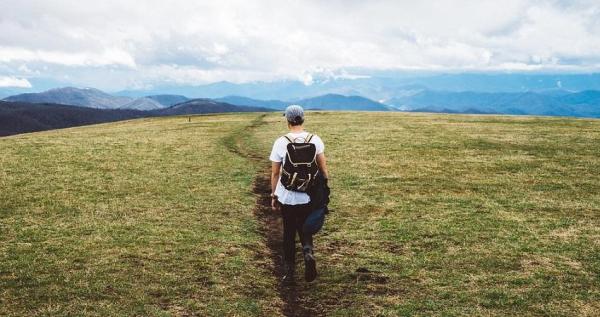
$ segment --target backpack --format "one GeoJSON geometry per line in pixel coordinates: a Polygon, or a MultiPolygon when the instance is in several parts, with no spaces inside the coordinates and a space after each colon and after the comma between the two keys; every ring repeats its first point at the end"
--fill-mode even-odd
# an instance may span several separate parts
{"type": "Polygon", "coordinates": [[[319,172],[318,166],[316,160],[316,149],[315,144],[309,142],[314,135],[308,134],[303,143],[297,143],[293,141],[287,136],[283,136],[288,140],[286,156],[285,162],[282,167],[281,178],[282,185],[288,190],[300,192],[306,192],[314,185],[316,177],[319,172]]]}

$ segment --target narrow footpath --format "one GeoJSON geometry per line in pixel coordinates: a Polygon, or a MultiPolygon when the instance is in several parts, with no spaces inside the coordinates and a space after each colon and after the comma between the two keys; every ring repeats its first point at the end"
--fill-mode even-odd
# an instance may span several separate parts
{"type": "MultiPolygon", "coordinates": [[[[296,285],[289,285],[281,283],[281,278],[283,271],[282,230],[281,216],[276,212],[272,212],[270,204],[270,162],[267,157],[251,150],[244,143],[248,135],[252,134],[254,129],[266,123],[263,119],[267,114],[261,114],[247,126],[243,129],[234,132],[225,138],[225,143],[230,151],[245,158],[260,167],[259,171],[255,177],[253,184],[253,191],[256,195],[256,201],[254,210],[254,214],[260,226],[260,232],[263,237],[268,250],[265,252],[258,251],[256,257],[270,256],[272,263],[271,270],[274,278],[277,282],[279,295],[284,304],[282,311],[285,316],[321,316],[325,313],[307,307],[302,297],[301,288],[296,285]]],[[[305,283],[297,277],[297,283],[305,283]]],[[[310,305],[315,308],[318,305],[310,305]]]]}

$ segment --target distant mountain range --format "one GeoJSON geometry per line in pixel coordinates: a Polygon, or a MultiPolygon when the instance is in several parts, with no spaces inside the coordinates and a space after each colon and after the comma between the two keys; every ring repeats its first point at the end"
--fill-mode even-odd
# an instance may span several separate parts
{"type": "Polygon", "coordinates": [[[266,107],[276,109],[285,109],[290,103],[279,100],[262,100],[239,96],[227,96],[220,98],[215,98],[215,100],[240,106],[247,106],[266,107]]]}
{"type": "Polygon", "coordinates": [[[539,115],[559,116],[600,117],[600,91],[571,92],[559,89],[553,89],[540,92],[525,92],[521,93],[507,92],[499,93],[414,90],[403,95],[382,102],[378,102],[359,96],[347,96],[331,94],[310,98],[286,102],[275,100],[262,101],[245,97],[233,96],[217,99],[237,105],[247,105],[267,107],[281,109],[290,104],[298,104],[308,109],[362,111],[386,111],[393,110],[419,112],[494,114],[539,115]]]}
{"type": "Polygon", "coordinates": [[[241,106],[249,106],[264,107],[281,110],[285,109],[288,105],[293,104],[302,105],[305,109],[322,110],[335,110],[358,111],[389,111],[390,107],[381,103],[359,96],[347,96],[336,94],[327,94],[320,96],[297,100],[288,101],[274,100],[261,100],[238,96],[230,96],[213,99],[215,100],[241,106]]]}
{"type": "Polygon", "coordinates": [[[280,110],[291,104],[299,104],[308,109],[332,110],[373,111],[387,111],[394,110],[422,112],[537,115],[593,117],[600,118],[600,91],[592,90],[573,92],[560,89],[552,89],[541,92],[531,92],[515,93],[458,92],[418,90],[388,100],[382,103],[358,96],[347,96],[331,94],[292,101],[262,100],[238,96],[231,96],[215,99],[198,98],[192,99],[178,95],[153,95],[135,99],[114,96],[95,89],[62,88],[54,89],[41,93],[30,93],[11,96],[0,102],[0,136],[29,132],[145,117],[233,112],[262,112],[280,110]],[[73,103],[70,105],[58,104],[59,101],[73,103]]]}
{"type": "Polygon", "coordinates": [[[244,96],[230,95],[213,99],[203,98],[191,99],[183,95],[161,94],[133,98],[113,95],[91,88],[80,89],[71,87],[54,89],[39,93],[27,93],[8,97],[4,100],[31,103],[44,103],[67,104],[102,109],[131,109],[148,111],[153,115],[174,115],[172,114],[260,111],[281,110],[290,104],[298,104],[310,110],[387,111],[395,111],[466,113],[568,116],[589,117],[600,117],[600,91],[590,90],[574,92],[559,88],[551,88],[539,91],[511,92],[438,91],[424,89],[418,85],[404,87],[391,98],[379,101],[372,100],[358,95],[344,95],[331,93],[308,98],[278,100],[274,99],[262,100],[244,96]]]}
{"type": "MultiPolygon", "coordinates": [[[[3,100],[36,103],[66,104],[101,109],[118,109],[157,110],[166,108],[185,103],[191,101],[186,96],[178,95],[153,95],[141,97],[135,99],[128,97],[114,96],[93,88],[79,88],[67,87],[54,89],[39,93],[29,93],[10,96],[3,100]]],[[[325,95],[292,101],[270,100],[261,100],[240,96],[229,96],[215,99],[197,98],[192,100],[202,100],[206,107],[210,107],[209,100],[215,103],[228,104],[243,107],[236,110],[248,109],[252,111],[259,111],[253,108],[272,109],[283,109],[290,104],[299,104],[308,109],[335,110],[342,110],[387,111],[389,107],[378,102],[359,96],[347,96],[336,94],[327,94],[325,95]]]]}
{"type": "Polygon", "coordinates": [[[437,91],[460,92],[468,91],[493,93],[506,92],[512,93],[535,92],[542,92],[555,89],[562,89],[569,91],[600,90],[600,73],[584,74],[546,74],[524,73],[461,73],[453,74],[401,73],[381,72],[367,76],[356,76],[314,75],[309,83],[293,80],[287,80],[266,82],[233,83],[224,81],[202,85],[155,86],[153,89],[120,91],[117,95],[133,97],[140,97],[157,94],[173,94],[199,98],[220,98],[226,96],[243,96],[254,99],[265,100],[298,100],[327,94],[356,95],[378,101],[391,99],[424,90],[437,91]]]}
{"type": "Polygon", "coordinates": [[[567,116],[590,117],[600,117],[600,91],[583,91],[574,93],[556,90],[545,93],[526,92],[522,93],[491,93],[469,92],[447,92],[423,91],[415,94],[389,100],[386,103],[400,110],[407,111],[434,112],[461,113],[479,113],[502,114],[567,116]]]}
{"type": "MultiPolygon", "coordinates": [[[[494,93],[504,92],[515,93],[532,92],[539,93],[551,90],[561,89],[571,92],[589,90],[600,90],[600,73],[584,73],[574,74],[556,73],[552,74],[536,73],[456,73],[440,74],[424,72],[371,72],[364,77],[359,70],[357,74],[312,74],[311,81],[286,80],[262,82],[233,83],[225,81],[199,85],[190,85],[178,84],[174,85],[156,84],[149,89],[126,90],[113,93],[118,96],[124,96],[134,99],[147,96],[167,94],[185,96],[189,98],[221,98],[225,96],[241,96],[262,100],[298,100],[327,94],[356,95],[377,101],[386,100],[425,90],[434,91],[463,92],[468,91],[494,93]]],[[[66,86],[65,82],[33,77],[28,79],[33,86],[28,88],[0,87],[0,98],[23,93],[37,92],[55,87],[66,86]]]]}
{"type": "Polygon", "coordinates": [[[295,102],[293,102],[302,106],[306,109],[335,110],[364,111],[390,111],[389,107],[381,103],[359,96],[346,96],[335,94],[325,94],[327,95],[304,99],[295,102]]]}

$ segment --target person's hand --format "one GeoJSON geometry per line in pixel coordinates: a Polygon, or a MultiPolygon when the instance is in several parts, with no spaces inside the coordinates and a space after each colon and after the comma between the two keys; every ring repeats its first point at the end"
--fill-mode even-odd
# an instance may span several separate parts
{"type": "Polygon", "coordinates": [[[277,199],[276,197],[272,197],[271,200],[271,205],[272,211],[279,211],[280,209],[280,204],[277,199]]]}

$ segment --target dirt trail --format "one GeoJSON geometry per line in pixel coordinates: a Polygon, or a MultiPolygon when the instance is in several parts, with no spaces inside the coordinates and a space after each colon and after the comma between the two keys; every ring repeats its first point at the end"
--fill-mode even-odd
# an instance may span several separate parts
{"type": "MultiPolygon", "coordinates": [[[[284,304],[282,311],[285,316],[320,316],[325,314],[314,309],[308,308],[303,300],[301,287],[297,285],[289,285],[281,283],[281,278],[283,271],[282,230],[281,218],[279,214],[271,210],[270,203],[270,163],[268,158],[250,150],[244,143],[243,137],[247,134],[251,134],[254,129],[266,123],[263,119],[267,115],[263,114],[258,117],[249,125],[242,130],[235,132],[226,138],[226,143],[230,151],[251,161],[261,168],[253,181],[253,191],[257,196],[254,210],[254,214],[260,225],[260,231],[264,239],[268,249],[263,252],[259,251],[257,257],[269,256],[272,261],[271,271],[278,284],[278,289],[279,295],[284,304]]],[[[296,278],[298,284],[303,282],[298,274],[296,278]]],[[[310,305],[314,307],[319,305],[310,305]]]]}

